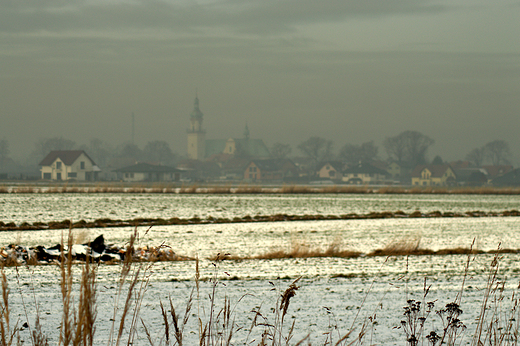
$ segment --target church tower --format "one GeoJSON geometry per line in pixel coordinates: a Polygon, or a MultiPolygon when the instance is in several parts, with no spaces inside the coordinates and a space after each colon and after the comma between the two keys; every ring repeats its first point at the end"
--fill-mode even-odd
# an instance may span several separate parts
{"type": "Polygon", "coordinates": [[[188,146],[187,153],[189,159],[198,160],[203,160],[205,156],[205,131],[202,129],[203,115],[199,108],[199,100],[197,94],[194,103],[194,108],[190,116],[190,127],[187,131],[188,141],[188,146]]]}

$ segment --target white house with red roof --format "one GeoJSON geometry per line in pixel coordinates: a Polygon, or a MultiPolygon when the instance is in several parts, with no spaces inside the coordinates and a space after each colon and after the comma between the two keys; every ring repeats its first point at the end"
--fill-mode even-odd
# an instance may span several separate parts
{"type": "Polygon", "coordinates": [[[61,151],[52,151],[39,163],[41,174],[41,178],[45,180],[64,181],[70,180],[85,181],[96,181],[100,170],[98,166],[94,162],[83,150],[63,150],[61,151]]]}

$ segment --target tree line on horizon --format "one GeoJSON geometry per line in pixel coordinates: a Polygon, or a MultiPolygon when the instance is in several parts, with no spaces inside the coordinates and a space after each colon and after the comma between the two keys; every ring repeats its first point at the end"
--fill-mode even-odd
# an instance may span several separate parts
{"type": "MultiPolygon", "coordinates": [[[[115,146],[94,137],[88,144],[78,145],[75,141],[61,137],[41,138],[34,143],[33,149],[26,161],[25,165],[35,166],[50,152],[54,150],[84,150],[101,167],[105,167],[113,158],[131,158],[137,161],[143,161],[168,165],[174,165],[184,157],[172,151],[168,143],[160,140],[150,141],[142,148],[132,143],[125,143],[115,146]]],[[[348,143],[342,146],[337,154],[334,151],[334,142],[318,136],[313,136],[297,145],[298,153],[316,165],[321,162],[329,160],[335,160],[350,164],[356,164],[360,162],[372,162],[381,159],[378,148],[372,140],[359,144],[348,143]]],[[[432,161],[428,160],[428,150],[436,141],[418,131],[406,130],[395,136],[386,138],[382,143],[386,156],[385,160],[398,163],[403,166],[411,167],[421,164],[440,164],[445,163],[438,154],[432,161]]],[[[504,140],[494,140],[472,150],[465,156],[465,160],[469,161],[476,167],[481,167],[485,162],[496,166],[510,163],[511,154],[508,142],[504,140]]],[[[273,159],[296,157],[299,155],[292,155],[292,147],[288,144],[276,142],[269,148],[273,159]]],[[[0,169],[17,163],[10,158],[9,142],[3,138],[0,142],[0,169]]]]}
{"type": "MultiPolygon", "coordinates": [[[[340,149],[338,155],[333,152],[334,142],[320,137],[314,136],[300,143],[297,147],[302,154],[316,164],[329,160],[337,160],[349,164],[356,164],[360,162],[372,162],[381,159],[379,155],[379,149],[372,140],[359,144],[347,143],[340,149]]],[[[382,143],[387,156],[385,161],[396,162],[402,166],[413,167],[420,164],[441,164],[445,163],[439,155],[435,156],[433,160],[428,160],[428,150],[436,141],[418,131],[406,130],[395,136],[386,138],[382,143]]],[[[488,162],[495,166],[511,164],[511,154],[508,142],[504,140],[494,140],[470,151],[464,158],[477,168],[488,162]]],[[[271,152],[275,158],[284,158],[289,156],[291,149],[288,144],[274,143],[271,152]]]]}

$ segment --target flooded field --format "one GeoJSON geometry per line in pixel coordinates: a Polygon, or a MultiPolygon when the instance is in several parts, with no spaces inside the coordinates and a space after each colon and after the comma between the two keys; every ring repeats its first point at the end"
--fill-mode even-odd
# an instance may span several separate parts
{"type": "Polygon", "coordinates": [[[89,221],[106,218],[115,219],[152,218],[184,218],[201,217],[228,218],[261,215],[288,214],[292,215],[319,214],[326,215],[331,214],[336,215],[353,213],[360,214],[387,211],[395,212],[399,210],[408,213],[418,210],[425,213],[436,211],[463,213],[467,211],[501,212],[505,210],[520,209],[520,195],[441,195],[427,194],[423,195],[345,194],[304,194],[298,195],[284,194],[224,195],[212,194],[208,195],[198,194],[189,195],[167,194],[132,194],[128,193],[112,194],[59,193],[39,194],[0,194],[0,221],[7,223],[62,221],[66,219],[76,221],[82,220],[89,221]]]}
{"type": "MultiPolygon", "coordinates": [[[[219,278],[216,303],[221,305],[225,295],[234,303],[235,323],[245,329],[236,333],[235,344],[251,343],[246,332],[254,317],[253,309],[260,309],[265,318],[274,318],[272,312],[281,291],[298,278],[300,287],[291,302],[288,319],[295,322],[295,335],[290,345],[309,334],[312,345],[323,345],[326,332],[333,330],[335,340],[353,326],[357,334],[364,325],[369,327],[361,344],[405,345],[405,334],[399,328],[406,302],[410,298],[421,300],[425,281],[431,286],[427,301],[436,301],[436,310],[454,300],[466,279],[461,306],[463,313],[460,318],[469,328],[460,344],[469,344],[486,285],[487,271],[493,259],[491,254],[472,256],[469,268],[465,276],[466,255],[335,258],[295,258],[224,261],[215,266],[209,258],[226,253],[243,257],[302,246],[322,249],[334,244],[343,248],[364,253],[412,239],[422,247],[434,250],[459,247],[489,250],[504,248],[520,249],[520,221],[518,217],[496,217],[454,218],[297,221],[278,222],[138,227],[139,244],[143,246],[168,245],[178,254],[200,258],[200,297],[195,300],[199,316],[208,318],[208,298],[213,288],[210,278],[219,278]]],[[[479,211],[492,212],[520,209],[520,196],[440,195],[181,195],[108,194],[100,195],[49,194],[45,195],[1,195],[0,222],[27,222],[78,219],[154,217],[236,217],[279,214],[336,214],[390,211],[453,212],[479,211]]],[[[22,322],[34,323],[34,307],[38,306],[42,325],[52,344],[58,344],[61,313],[60,272],[56,265],[5,269],[11,291],[10,311],[22,322]]],[[[158,300],[166,304],[170,297],[179,311],[183,311],[191,291],[195,286],[195,261],[153,263],[140,314],[158,345],[163,328],[158,300]]],[[[96,344],[105,344],[110,330],[121,265],[103,265],[98,268],[98,306],[96,344]]],[[[63,230],[0,232],[0,244],[53,245],[60,242],[63,230]]],[[[505,281],[504,297],[510,297],[520,281],[520,254],[501,254],[498,278],[505,281]]],[[[83,243],[103,234],[107,243],[124,244],[135,230],[131,227],[72,230],[76,239],[83,243]]],[[[186,342],[191,345],[199,340],[194,317],[187,327],[186,342]]],[[[146,334],[139,323],[138,336],[134,344],[149,345],[146,334]]],[[[434,314],[428,321],[427,329],[441,329],[440,320],[434,314]]],[[[77,282],[82,267],[75,268],[77,282]]],[[[28,332],[23,331],[21,336],[28,337],[28,332]]]]}

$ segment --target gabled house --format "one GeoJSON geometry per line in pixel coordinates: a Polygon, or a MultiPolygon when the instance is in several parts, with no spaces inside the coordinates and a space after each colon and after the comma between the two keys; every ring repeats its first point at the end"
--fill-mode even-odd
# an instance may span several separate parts
{"type": "Polygon", "coordinates": [[[457,160],[459,161],[455,161],[449,162],[449,164],[453,170],[458,171],[456,170],[464,169],[475,168],[471,162],[469,161],[457,160]]]}
{"type": "Polygon", "coordinates": [[[501,176],[502,176],[513,170],[513,166],[511,165],[496,165],[498,166],[490,165],[483,165],[482,168],[487,172],[488,182],[490,182],[501,176]]]}
{"type": "Polygon", "coordinates": [[[480,186],[484,185],[488,182],[487,173],[483,168],[472,167],[464,168],[460,168],[458,169],[451,166],[456,176],[457,185],[462,186],[480,186]]]}
{"type": "Polygon", "coordinates": [[[238,157],[234,157],[222,163],[221,170],[221,179],[228,180],[242,180],[244,177],[244,172],[245,166],[249,164],[250,160],[245,158],[238,157]]]}
{"type": "Polygon", "coordinates": [[[209,158],[217,154],[223,154],[232,155],[238,157],[244,157],[265,159],[271,156],[267,147],[262,139],[236,138],[231,138],[227,139],[214,139],[206,140],[205,144],[206,158],[209,158]]]}
{"type": "Polygon", "coordinates": [[[205,181],[217,179],[221,174],[221,169],[217,163],[213,162],[204,161],[188,159],[186,160],[182,160],[177,163],[176,167],[181,173],[181,180],[186,181],[205,181]]]}
{"type": "Polygon", "coordinates": [[[41,174],[41,178],[46,180],[65,181],[69,180],[86,181],[93,181],[97,180],[100,169],[88,155],[82,150],[64,150],[60,151],[52,151],[39,163],[41,174]]]}
{"type": "Polygon", "coordinates": [[[491,182],[493,186],[520,186],[520,169],[516,168],[518,169],[513,169],[508,172],[505,174],[495,178],[491,182]]]}
{"type": "Polygon", "coordinates": [[[166,166],[149,164],[150,163],[137,163],[137,164],[114,170],[117,173],[118,179],[127,182],[168,182],[179,181],[181,177],[181,171],[175,168],[166,166]]]}
{"type": "Polygon", "coordinates": [[[342,180],[349,184],[374,184],[383,183],[387,180],[390,175],[387,171],[376,167],[372,164],[359,162],[361,163],[349,167],[343,171],[343,176],[342,180]]]}
{"type": "Polygon", "coordinates": [[[321,179],[340,180],[342,179],[342,173],[344,164],[342,162],[338,161],[326,161],[319,165],[318,164],[317,177],[321,179]]]}
{"type": "Polygon", "coordinates": [[[456,183],[456,175],[454,171],[450,165],[444,164],[442,165],[420,165],[416,166],[411,175],[412,181],[412,185],[417,186],[444,186],[451,185],[456,183]]]}
{"type": "Polygon", "coordinates": [[[298,174],[296,165],[290,159],[268,159],[264,160],[251,160],[243,172],[244,180],[253,181],[282,181],[288,178],[297,177],[298,174]]]}

